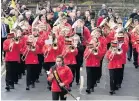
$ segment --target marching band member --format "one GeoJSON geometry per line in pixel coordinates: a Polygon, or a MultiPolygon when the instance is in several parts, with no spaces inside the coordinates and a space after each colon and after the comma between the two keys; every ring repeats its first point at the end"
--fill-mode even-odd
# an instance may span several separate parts
{"type": "Polygon", "coordinates": [[[139,65],[139,37],[138,35],[136,42],[137,42],[136,46],[136,50],[138,53],[138,67],[139,65]]]}
{"type": "Polygon", "coordinates": [[[2,57],[3,57],[2,51],[3,52],[4,52],[4,56],[5,58],[5,53],[3,50],[3,43],[7,38],[7,34],[10,32],[9,25],[4,22],[4,19],[6,18],[2,17],[1,18],[1,62],[3,63],[2,57]]]}
{"type": "Polygon", "coordinates": [[[18,76],[18,71],[17,71],[19,67],[18,68],[18,64],[20,60],[20,45],[21,44],[17,43],[15,35],[16,31],[16,30],[13,29],[8,35],[6,40],[5,40],[3,44],[3,48],[6,53],[5,59],[6,63],[6,80],[5,78],[6,82],[6,86],[5,90],[6,88],[8,92],[10,89],[14,89],[14,83],[18,84],[16,83],[18,83],[18,78],[17,74],[18,76]]]}
{"type": "Polygon", "coordinates": [[[32,88],[36,87],[35,86],[35,82],[37,75],[37,71],[38,65],[39,63],[37,54],[38,52],[38,46],[39,45],[35,44],[33,35],[29,35],[25,46],[22,48],[22,54],[23,52],[22,59],[24,61],[25,61],[26,68],[27,72],[26,81],[26,90],[30,90],[30,86],[32,83],[32,88]]]}
{"type": "Polygon", "coordinates": [[[102,52],[102,56],[103,56],[100,62],[100,66],[98,75],[97,82],[98,84],[100,81],[100,79],[102,75],[102,64],[104,56],[107,50],[107,42],[106,38],[102,35],[102,32],[100,28],[96,28],[94,31],[93,30],[91,34],[92,38],[97,38],[102,47],[103,47],[101,51],[102,52]]]}
{"type": "Polygon", "coordinates": [[[102,52],[101,54],[102,47],[98,40],[96,38],[92,38],[89,43],[85,50],[84,54],[84,58],[86,62],[87,79],[87,87],[86,91],[89,95],[91,93],[91,89],[93,93],[94,91],[94,87],[96,83],[98,76],[99,73],[98,73],[100,66],[100,62],[102,58],[102,52]]]}
{"type": "Polygon", "coordinates": [[[44,40],[42,36],[43,35],[39,35],[39,29],[37,28],[33,28],[33,32],[32,33],[34,37],[34,39],[39,48],[38,49],[38,57],[39,65],[37,69],[37,71],[38,71],[36,75],[37,75],[36,82],[39,83],[39,76],[41,73],[41,72],[43,65],[44,57],[43,56],[42,49],[44,44],[44,40]]]}
{"type": "Polygon", "coordinates": [[[111,43],[111,47],[109,49],[106,54],[106,56],[109,62],[108,61],[108,66],[110,78],[110,92],[108,92],[112,95],[115,94],[116,87],[118,83],[119,79],[119,75],[117,71],[117,68],[122,68],[122,63],[123,65],[122,60],[123,53],[122,55],[123,52],[121,48],[121,46],[119,49],[117,40],[113,40],[111,43]]]}
{"type": "Polygon", "coordinates": [[[139,21],[136,19],[134,19],[134,23],[135,27],[132,31],[131,35],[131,39],[133,50],[134,62],[133,63],[136,69],[137,67],[138,69],[137,63],[137,59],[138,55],[135,47],[136,43],[136,39],[139,34],[138,29],[139,31],[139,21]]]}
{"type": "Polygon", "coordinates": [[[64,92],[66,91],[61,88],[66,87],[64,88],[69,89],[69,85],[72,81],[73,79],[73,75],[69,67],[64,64],[64,58],[61,56],[57,56],[56,61],[56,65],[52,67],[51,66],[50,73],[47,75],[49,75],[47,79],[48,81],[52,82],[52,86],[51,84],[52,90],[51,89],[52,93],[52,99],[55,100],[59,100],[59,98],[60,96],[60,100],[66,100],[65,94],[66,96],[67,92],[64,92]]]}
{"type": "Polygon", "coordinates": [[[118,40],[119,48],[121,47],[123,52],[122,55],[122,68],[118,68],[119,74],[119,83],[115,86],[117,86],[116,89],[121,88],[121,86],[124,74],[124,70],[126,62],[126,54],[128,50],[128,47],[129,39],[127,35],[124,31],[120,30],[122,31],[117,32],[115,36],[117,39],[118,40]]]}
{"type": "MultiPolygon", "coordinates": [[[[75,74],[75,70],[77,62],[76,61],[76,55],[78,54],[78,50],[77,49],[73,44],[73,39],[70,37],[66,38],[65,39],[65,43],[63,47],[62,48],[62,57],[63,55],[65,65],[69,66],[69,67],[71,70],[73,74],[73,79],[74,81],[75,74]]],[[[72,87],[72,83],[71,82],[70,87],[72,87]]]]}
{"type": "Polygon", "coordinates": [[[83,55],[84,49],[82,45],[81,46],[81,41],[79,36],[76,34],[75,33],[73,37],[72,35],[73,41],[74,48],[75,46],[78,50],[78,54],[76,56],[76,63],[77,61],[75,73],[76,75],[76,84],[79,85],[80,83],[80,66],[81,68],[83,61],[83,57],[82,59],[83,55]]]}
{"type": "Polygon", "coordinates": [[[85,47],[88,42],[89,38],[91,38],[91,36],[90,32],[88,28],[84,26],[85,23],[83,19],[79,19],[73,24],[72,28],[74,28],[74,33],[75,33],[80,36],[80,39],[83,46],[85,47]]]}
{"type": "MultiPolygon", "coordinates": [[[[45,70],[45,71],[49,71],[50,70],[50,66],[51,68],[55,63],[56,57],[60,54],[61,50],[60,46],[61,48],[61,46],[57,40],[57,38],[55,38],[51,35],[53,34],[49,35],[49,39],[45,41],[45,43],[42,49],[43,55],[44,53],[44,66],[43,66],[45,70]],[[48,42],[49,41],[51,42],[48,42]]],[[[48,81],[48,89],[52,89],[50,87],[50,83],[48,81]]]]}

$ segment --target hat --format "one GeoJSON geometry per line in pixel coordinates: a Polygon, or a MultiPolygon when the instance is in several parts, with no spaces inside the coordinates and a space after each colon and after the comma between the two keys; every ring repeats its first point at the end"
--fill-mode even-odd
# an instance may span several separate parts
{"type": "Polygon", "coordinates": [[[7,38],[13,38],[15,36],[14,33],[8,33],[7,38]]]}

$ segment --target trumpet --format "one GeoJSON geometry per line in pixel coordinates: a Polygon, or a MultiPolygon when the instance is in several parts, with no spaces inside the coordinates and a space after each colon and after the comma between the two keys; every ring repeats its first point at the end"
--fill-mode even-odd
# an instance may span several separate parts
{"type": "Polygon", "coordinates": [[[111,62],[116,54],[121,54],[123,52],[122,47],[123,44],[118,44],[118,46],[116,47],[111,47],[110,49],[112,53],[110,55],[110,60],[111,62]]]}

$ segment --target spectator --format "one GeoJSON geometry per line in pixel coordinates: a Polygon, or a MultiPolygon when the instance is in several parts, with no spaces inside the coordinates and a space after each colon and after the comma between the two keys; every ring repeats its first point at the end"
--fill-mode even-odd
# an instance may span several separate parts
{"type": "Polygon", "coordinates": [[[137,13],[137,9],[133,9],[133,11],[131,15],[130,14],[130,18],[134,18],[135,15],[136,17],[137,13]]]}
{"type": "Polygon", "coordinates": [[[102,16],[103,15],[109,16],[108,15],[108,11],[105,4],[102,4],[102,8],[98,13],[98,17],[102,16]]]}

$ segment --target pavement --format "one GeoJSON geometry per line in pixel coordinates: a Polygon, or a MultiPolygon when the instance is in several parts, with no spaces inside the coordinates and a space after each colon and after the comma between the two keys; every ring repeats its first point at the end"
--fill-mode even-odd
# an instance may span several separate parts
{"type": "MultiPolygon", "coordinates": [[[[132,63],[134,61],[128,62],[128,60],[126,66],[125,64],[124,78],[122,86],[122,88],[117,91],[115,95],[109,95],[109,75],[107,67],[107,63],[106,59],[104,59],[103,64],[103,68],[102,72],[103,74],[101,79],[97,86],[92,93],[88,95],[85,91],[86,87],[86,70],[84,67],[81,73],[82,78],[84,81],[83,85],[84,84],[82,89],[78,89],[81,87],[77,85],[76,85],[74,81],[72,89],[71,93],[76,97],[80,97],[80,100],[134,100],[139,101],[139,68],[137,69],[135,69],[132,63]]],[[[46,73],[43,72],[43,69],[42,71],[43,75],[41,76],[40,77],[40,83],[36,83],[36,87],[35,88],[31,88],[30,91],[26,91],[26,76],[23,76],[22,79],[19,80],[19,84],[15,85],[15,89],[14,89],[9,92],[8,93],[5,89],[5,70],[2,71],[1,84],[1,100],[14,100],[12,101],[19,100],[28,100],[26,101],[33,100],[52,100],[52,95],[50,91],[46,88],[47,86],[46,73]]],[[[67,100],[75,100],[70,96],[68,96],[67,100]]],[[[1,67],[4,69],[5,65],[4,67],[1,67]]]]}

